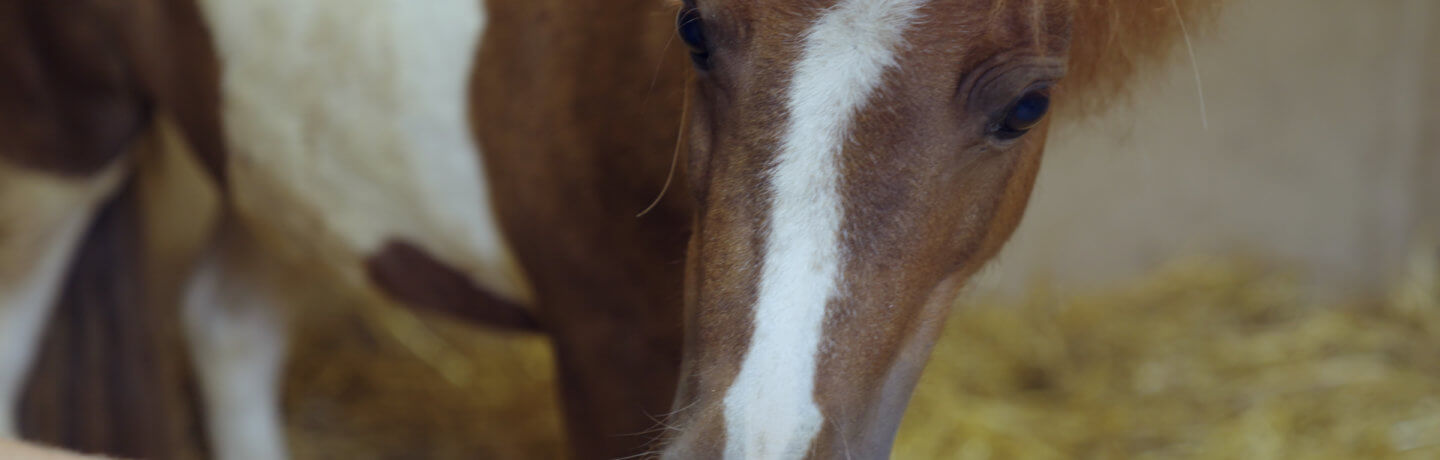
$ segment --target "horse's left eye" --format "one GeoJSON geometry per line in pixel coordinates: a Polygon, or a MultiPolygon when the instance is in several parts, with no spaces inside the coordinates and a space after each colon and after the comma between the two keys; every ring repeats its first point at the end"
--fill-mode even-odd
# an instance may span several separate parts
{"type": "Polygon", "coordinates": [[[685,6],[677,16],[677,32],[679,36],[689,49],[692,60],[698,69],[705,70],[709,69],[709,51],[704,32],[703,19],[697,7],[685,6]]]}
{"type": "Polygon", "coordinates": [[[1039,124],[1043,119],[1048,110],[1050,101],[1049,91],[1046,89],[1030,90],[1013,103],[993,130],[996,137],[1007,140],[1020,137],[1039,124]]]}

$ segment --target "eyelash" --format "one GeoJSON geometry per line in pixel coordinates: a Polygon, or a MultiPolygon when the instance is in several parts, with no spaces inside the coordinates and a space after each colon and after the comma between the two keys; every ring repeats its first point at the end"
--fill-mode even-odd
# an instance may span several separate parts
{"type": "Polygon", "coordinates": [[[676,22],[677,34],[681,40],[689,48],[692,61],[698,70],[709,70],[709,54],[708,45],[704,32],[704,22],[699,10],[693,6],[686,4],[677,15],[676,22]]]}

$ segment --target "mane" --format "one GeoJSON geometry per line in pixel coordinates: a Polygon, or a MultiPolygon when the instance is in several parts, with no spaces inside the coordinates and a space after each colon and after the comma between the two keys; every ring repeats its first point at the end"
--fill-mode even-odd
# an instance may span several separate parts
{"type": "Polygon", "coordinates": [[[1125,98],[1130,82],[1136,77],[1159,66],[1171,53],[1181,49],[1183,41],[1192,39],[1184,34],[1196,35],[1210,29],[1224,0],[1069,0],[1073,14],[1071,48],[1066,80],[1058,90],[1057,102],[1066,112],[1083,114],[1096,112],[1112,105],[1111,101],[1125,98]]]}

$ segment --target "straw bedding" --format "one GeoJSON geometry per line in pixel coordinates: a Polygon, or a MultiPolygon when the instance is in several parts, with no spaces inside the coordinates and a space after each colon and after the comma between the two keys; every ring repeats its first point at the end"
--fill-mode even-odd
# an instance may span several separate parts
{"type": "MultiPolygon", "coordinates": [[[[1269,459],[1440,458],[1440,291],[1433,257],[1418,257],[1415,270],[1384,298],[1323,302],[1309,301],[1294,278],[1256,263],[1233,260],[1192,260],[1172,265],[1133,283],[1082,293],[1060,293],[1037,289],[1018,301],[970,298],[957,308],[914,397],[895,447],[895,459],[987,459],[1146,458],[1269,459]]],[[[304,317],[294,350],[286,401],[296,458],[557,458],[563,451],[549,353],[542,338],[504,337],[386,308],[336,309],[304,317]]]]}

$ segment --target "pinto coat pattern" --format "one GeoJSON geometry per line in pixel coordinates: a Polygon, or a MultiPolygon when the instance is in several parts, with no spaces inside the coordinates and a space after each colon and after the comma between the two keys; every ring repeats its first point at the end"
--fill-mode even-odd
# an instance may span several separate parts
{"type": "MultiPolygon", "coordinates": [[[[1216,1],[1063,0],[700,0],[663,6],[655,0],[238,1],[234,0],[0,0],[5,68],[0,73],[0,170],[7,179],[0,202],[0,329],[38,332],[88,218],[140,158],[122,152],[158,115],[172,119],[221,191],[223,216],[184,290],[183,322],[193,349],[214,452],[220,458],[282,458],[276,385],[284,353],[286,295],[270,267],[289,257],[317,260],[358,289],[377,291],[404,305],[447,311],[497,326],[544,330],[555,343],[568,431],[577,458],[612,458],[659,450],[672,457],[781,458],[884,457],[945,310],[967,278],[995,253],[1020,221],[1043,149],[1049,103],[1085,108],[1114,96],[1133,72],[1173,48],[1182,21],[1199,24],[1216,1]],[[673,174],[674,186],[642,217],[635,216],[664,189],[673,174]],[[659,414],[669,414],[658,442],[650,432],[659,414]]],[[[0,419],[9,421],[38,333],[19,333],[0,355],[0,419]]]]}

